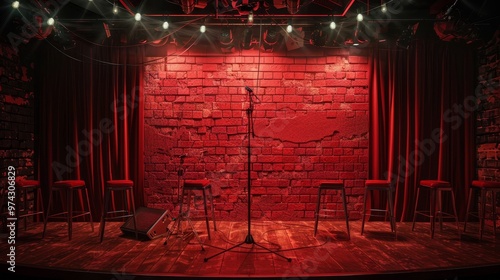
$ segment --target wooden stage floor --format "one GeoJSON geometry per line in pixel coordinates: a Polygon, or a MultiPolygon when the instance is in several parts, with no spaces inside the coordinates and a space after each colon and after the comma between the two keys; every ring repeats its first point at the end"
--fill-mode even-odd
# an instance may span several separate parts
{"type": "Polygon", "coordinates": [[[201,278],[327,279],[334,277],[354,279],[500,279],[500,239],[493,236],[491,226],[481,242],[477,237],[477,223],[468,228],[468,232],[459,237],[453,223],[446,223],[442,231],[437,231],[434,239],[429,238],[429,223],[418,223],[415,232],[411,231],[411,223],[398,223],[398,237],[391,233],[387,222],[367,222],[364,236],[360,235],[361,221],[351,221],[351,240],[346,239],[345,222],[338,220],[324,220],[320,223],[317,237],[313,236],[313,221],[252,221],[252,235],[256,243],[291,258],[291,262],[260,248],[246,244],[204,262],[204,259],[245,240],[248,231],[246,222],[218,221],[216,232],[212,231],[212,238],[208,241],[204,221],[194,221],[195,228],[204,244],[204,252],[190,229],[185,236],[173,235],[166,246],[163,237],[152,240],[139,240],[123,235],[119,228],[124,222],[108,222],[103,243],[99,243],[98,223],[94,223],[95,231],[91,232],[89,223],[79,222],[74,224],[73,240],[68,241],[65,223],[49,222],[45,239],[41,239],[42,223],[29,224],[27,231],[21,229],[16,239],[16,273],[8,272],[6,262],[9,247],[4,234],[0,248],[2,255],[2,279],[33,277],[40,279],[120,279],[201,278]]]}

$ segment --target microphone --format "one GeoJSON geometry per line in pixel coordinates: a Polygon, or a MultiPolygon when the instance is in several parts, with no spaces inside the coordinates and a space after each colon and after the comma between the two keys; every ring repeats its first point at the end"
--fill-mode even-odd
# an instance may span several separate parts
{"type": "Polygon", "coordinates": [[[250,87],[246,86],[245,87],[245,88],[248,92],[253,93],[253,91],[250,87]]]}

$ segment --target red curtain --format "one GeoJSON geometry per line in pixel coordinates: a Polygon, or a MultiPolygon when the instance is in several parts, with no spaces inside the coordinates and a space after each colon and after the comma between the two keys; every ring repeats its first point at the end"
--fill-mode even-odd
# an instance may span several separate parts
{"type": "MultiPolygon", "coordinates": [[[[397,219],[401,221],[411,221],[413,217],[414,202],[419,181],[425,179],[436,179],[450,181],[455,192],[459,215],[464,216],[468,186],[475,173],[474,138],[474,111],[477,105],[474,90],[476,73],[474,50],[468,46],[429,40],[419,40],[408,50],[380,46],[373,49],[370,59],[370,102],[369,179],[390,179],[395,185],[395,207],[397,219]]],[[[375,196],[372,201],[379,208],[383,202],[383,197],[375,196]]],[[[445,211],[450,211],[451,200],[447,199],[443,206],[445,211]]],[[[420,207],[429,207],[426,197],[420,201],[426,201],[420,207]]]]}
{"type": "Polygon", "coordinates": [[[94,217],[99,217],[102,204],[104,183],[111,179],[129,179],[134,181],[134,194],[136,206],[144,205],[143,188],[144,177],[143,150],[143,69],[141,62],[143,54],[140,48],[121,48],[86,46],[80,44],[75,48],[64,52],[51,45],[44,45],[38,48],[36,63],[36,96],[38,101],[37,124],[38,175],[43,185],[48,187],[53,181],[71,179],[80,179],[85,181],[89,189],[94,217]]]}

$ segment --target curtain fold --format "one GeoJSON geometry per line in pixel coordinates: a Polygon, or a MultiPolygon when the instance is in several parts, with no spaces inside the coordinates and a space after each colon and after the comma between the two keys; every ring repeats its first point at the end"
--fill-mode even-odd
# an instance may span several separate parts
{"type": "MultiPolygon", "coordinates": [[[[76,48],[63,52],[51,45],[44,45],[39,48],[35,67],[37,80],[35,81],[38,101],[38,154],[39,178],[48,191],[48,186],[56,180],[80,179],[85,181],[89,190],[94,217],[99,217],[101,212],[104,184],[109,179],[129,179],[134,181],[134,194],[136,206],[144,206],[143,187],[144,178],[143,149],[143,71],[142,62],[143,54],[141,48],[122,48],[87,46],[79,44],[76,48]]],[[[124,203],[117,198],[116,203],[124,203]]]]}
{"type": "MultiPolygon", "coordinates": [[[[369,77],[370,101],[369,179],[389,179],[395,184],[395,208],[396,216],[399,221],[411,221],[413,217],[414,202],[419,181],[425,179],[437,179],[450,181],[455,191],[459,216],[464,217],[468,185],[475,173],[474,164],[474,112],[475,108],[474,81],[476,76],[474,50],[465,45],[451,44],[429,40],[418,40],[410,50],[387,47],[374,47],[370,56],[370,72],[369,77]]],[[[374,194],[373,201],[374,206],[384,208],[385,199],[374,194]]],[[[443,206],[445,211],[450,211],[451,202],[447,197],[443,206]]],[[[419,207],[429,207],[425,194],[419,207]]]]}

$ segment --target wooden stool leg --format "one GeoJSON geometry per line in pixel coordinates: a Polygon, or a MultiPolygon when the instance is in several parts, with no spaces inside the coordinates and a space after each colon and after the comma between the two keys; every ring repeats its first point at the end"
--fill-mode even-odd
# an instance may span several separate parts
{"type": "Polygon", "coordinates": [[[209,221],[208,214],[207,203],[206,192],[204,188],[202,192],[203,194],[204,211],[206,224],[208,236],[209,241],[211,238],[210,234],[209,221]]]}
{"type": "Polygon", "coordinates": [[[480,196],[481,209],[479,217],[480,221],[480,225],[479,230],[480,240],[482,240],[483,233],[485,220],[486,216],[486,191],[485,189],[481,189],[480,196]]]}
{"type": "Polygon", "coordinates": [[[430,228],[431,238],[433,238],[434,237],[435,225],[436,204],[436,193],[434,189],[431,189],[430,192],[430,215],[429,213],[430,219],[430,228]]]}
{"type": "Polygon", "coordinates": [[[109,202],[111,194],[109,189],[106,189],[105,191],[103,208],[102,211],[100,227],[100,241],[102,244],[105,228],[105,224],[109,207],[109,202]]]}
{"type": "Polygon", "coordinates": [[[319,214],[321,198],[321,188],[319,188],[318,190],[317,205],[316,203],[315,219],[314,232],[314,236],[316,236],[317,232],[318,222],[319,218],[319,214]]]}
{"type": "Polygon", "coordinates": [[[412,227],[412,231],[414,231],[416,219],[416,217],[418,213],[418,207],[420,191],[421,187],[419,185],[417,188],[417,192],[415,202],[414,213],[412,227]]]}
{"type": "Polygon", "coordinates": [[[134,198],[133,189],[128,189],[127,188],[126,193],[130,195],[130,197],[131,209],[129,209],[129,213],[132,213],[133,217],[134,228],[135,234],[136,239],[138,239],[137,222],[135,211],[135,203],[134,198]]]}
{"type": "Polygon", "coordinates": [[[459,235],[459,239],[461,236],[460,228],[459,224],[457,212],[456,205],[455,197],[453,189],[451,189],[452,203],[453,211],[457,228],[458,233],[459,235]]]}
{"type": "Polygon", "coordinates": [[[493,219],[493,227],[494,235],[496,238],[496,222],[497,218],[496,213],[496,191],[494,190],[492,190],[492,205],[493,211],[492,209],[493,219]]]}
{"type": "Polygon", "coordinates": [[[66,190],[67,194],[67,215],[68,231],[68,235],[70,241],[72,237],[72,229],[73,211],[73,190],[69,189],[66,190]]]}
{"type": "Polygon", "coordinates": [[[53,195],[53,191],[51,188],[49,191],[49,198],[47,207],[47,211],[44,220],[44,225],[42,235],[42,239],[44,238],[46,230],[46,228],[49,216],[50,216],[50,211],[52,207],[53,195]]]}
{"type": "Polygon", "coordinates": [[[366,212],[366,205],[368,197],[369,192],[368,188],[365,188],[364,200],[363,207],[363,211],[362,215],[363,215],[362,219],[361,234],[362,235],[363,235],[364,229],[365,220],[366,212]]]}
{"type": "Polygon", "coordinates": [[[350,240],[350,234],[349,221],[349,217],[347,209],[347,204],[346,199],[345,190],[346,189],[342,188],[341,193],[343,202],[343,206],[345,215],[346,225],[348,237],[348,240],[350,240]]]}
{"type": "Polygon", "coordinates": [[[393,193],[392,189],[389,189],[388,192],[388,203],[391,227],[391,231],[392,231],[395,233],[397,233],[396,229],[396,225],[394,212],[393,197],[393,193]]]}
{"type": "Polygon", "coordinates": [[[89,217],[91,228],[92,232],[94,232],[93,220],[91,210],[90,202],[90,198],[88,192],[88,190],[85,186],[85,191],[86,201],[89,217]]]}
{"type": "Polygon", "coordinates": [[[207,189],[209,190],[209,194],[211,202],[211,206],[212,218],[214,227],[214,231],[217,231],[216,227],[215,212],[214,207],[213,196],[211,186],[207,189]]]}
{"type": "Polygon", "coordinates": [[[473,199],[474,192],[474,188],[471,187],[469,190],[469,195],[467,205],[466,211],[466,215],[464,223],[464,227],[463,231],[466,232],[466,227],[470,213],[470,210],[471,202],[473,199]]]}

